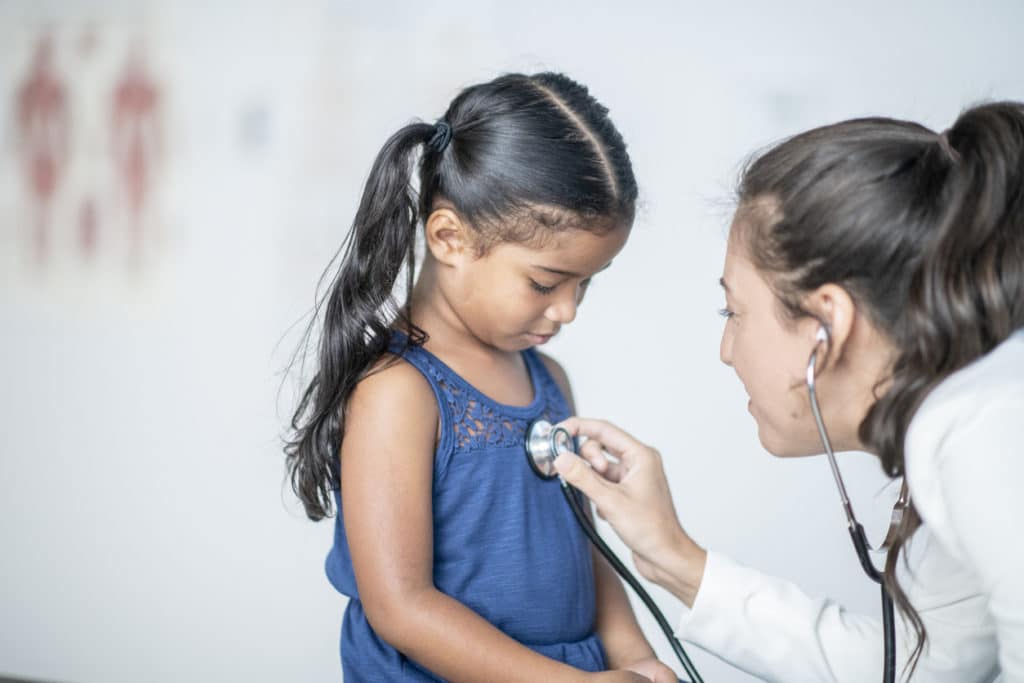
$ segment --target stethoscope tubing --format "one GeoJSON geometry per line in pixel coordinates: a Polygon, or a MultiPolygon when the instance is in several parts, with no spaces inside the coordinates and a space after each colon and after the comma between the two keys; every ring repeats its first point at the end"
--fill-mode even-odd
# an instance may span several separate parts
{"type": "MultiPolygon", "coordinates": [[[[883,683],[895,683],[895,624],[892,598],[884,583],[882,574],[877,570],[869,555],[869,547],[863,527],[856,519],[842,478],[817,400],[816,381],[817,354],[821,344],[829,344],[829,333],[825,327],[821,325],[817,337],[817,343],[810,356],[807,369],[806,380],[813,416],[840,496],[850,535],[861,566],[868,577],[880,585],[882,611],[884,652],[883,669],[883,683]]],[[[906,490],[905,486],[898,504],[905,504],[906,490]]]]}
{"type": "MultiPolygon", "coordinates": [[[[848,524],[848,529],[861,566],[868,577],[880,585],[884,642],[883,683],[895,683],[895,625],[893,601],[884,583],[882,573],[877,570],[869,555],[869,547],[863,527],[856,519],[843,482],[817,400],[816,385],[816,370],[817,354],[821,344],[828,343],[828,332],[823,326],[819,331],[817,344],[812,352],[807,369],[807,386],[813,414],[837,487],[848,524]]],[[[654,617],[692,683],[704,683],[663,614],[643,587],[602,539],[577,498],[578,491],[567,484],[562,477],[558,476],[562,492],[580,527],[593,545],[598,549],[613,568],[638,596],[654,617]]],[[[526,444],[527,459],[534,472],[543,479],[551,479],[557,476],[553,467],[553,459],[559,452],[554,438],[561,429],[539,435],[535,444],[532,426],[526,444]],[[549,457],[539,465],[532,451],[535,447],[549,457]]],[[[905,484],[894,512],[894,525],[900,520],[907,504],[905,484]]],[[[887,547],[889,540],[888,535],[883,548],[887,547]]],[[[570,444],[573,439],[564,433],[570,444]]]]}
{"type": "Polygon", "coordinates": [[[559,476],[560,488],[579,525],[592,544],[597,548],[613,568],[637,595],[648,609],[664,634],[687,675],[692,683],[703,683],[703,680],[689,658],[664,615],[649,594],[600,536],[589,518],[584,512],[581,504],[577,497],[578,491],[559,476]]]}

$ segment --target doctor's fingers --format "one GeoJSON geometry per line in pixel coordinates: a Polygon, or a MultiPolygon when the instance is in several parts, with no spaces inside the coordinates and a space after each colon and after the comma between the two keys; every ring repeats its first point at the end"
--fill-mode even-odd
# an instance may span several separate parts
{"type": "Polygon", "coordinates": [[[607,481],[590,467],[584,459],[568,453],[564,453],[554,460],[554,466],[558,472],[567,483],[580,490],[595,506],[602,517],[607,518],[610,509],[614,509],[622,496],[615,483],[607,481]]]}
{"type": "Polygon", "coordinates": [[[579,449],[579,455],[589,462],[593,469],[610,481],[617,482],[621,480],[625,473],[625,468],[619,463],[610,460],[602,443],[596,439],[587,439],[579,449]]]}
{"type": "Polygon", "coordinates": [[[651,449],[617,426],[605,420],[575,417],[571,417],[557,425],[565,428],[573,437],[582,436],[599,441],[607,451],[616,457],[628,468],[632,465],[632,460],[638,457],[643,457],[644,452],[651,449]]]}

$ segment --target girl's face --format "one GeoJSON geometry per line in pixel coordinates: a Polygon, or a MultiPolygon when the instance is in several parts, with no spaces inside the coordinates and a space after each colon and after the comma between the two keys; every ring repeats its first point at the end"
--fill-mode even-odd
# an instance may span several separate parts
{"type": "Polygon", "coordinates": [[[457,277],[449,283],[452,289],[448,298],[464,326],[487,345],[506,351],[516,351],[545,343],[576,317],[577,310],[593,277],[607,267],[624,246],[630,233],[630,227],[619,227],[603,235],[576,229],[553,235],[540,247],[507,243],[494,245],[482,256],[465,260],[459,265],[457,277]]]}
{"type": "Polygon", "coordinates": [[[764,448],[776,456],[798,456],[822,453],[822,448],[810,408],[805,382],[806,370],[818,322],[812,318],[790,321],[784,320],[775,295],[764,278],[745,254],[745,246],[734,225],[730,235],[721,284],[725,291],[726,307],[722,312],[726,320],[720,347],[721,362],[733,368],[746,389],[749,399],[748,408],[758,425],[758,436],[764,448]]]}

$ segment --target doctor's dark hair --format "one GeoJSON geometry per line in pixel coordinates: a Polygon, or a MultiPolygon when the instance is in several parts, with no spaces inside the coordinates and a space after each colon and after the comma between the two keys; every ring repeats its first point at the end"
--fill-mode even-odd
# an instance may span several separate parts
{"type": "Polygon", "coordinates": [[[419,228],[439,203],[452,208],[472,229],[479,254],[496,244],[508,242],[538,244],[554,232],[575,229],[604,233],[632,224],[638,190],[625,144],[604,107],[580,84],[561,74],[542,73],[534,75],[511,74],[464,89],[453,101],[438,124],[413,123],[400,129],[384,144],[372,166],[352,226],[343,245],[339,265],[307,331],[307,341],[322,309],[315,373],[297,404],[284,450],[291,485],[310,519],[319,520],[333,513],[332,491],[339,487],[340,447],[345,427],[344,408],[357,383],[367,375],[386,352],[395,325],[408,329],[411,344],[423,343],[426,334],[411,323],[409,305],[415,270],[415,247],[419,228]],[[399,275],[404,271],[404,308],[393,297],[399,275]]]}
{"type": "MultiPolygon", "coordinates": [[[[880,118],[851,120],[799,134],[755,158],[743,172],[738,189],[741,218],[735,225],[749,258],[769,280],[785,315],[792,319],[812,315],[800,305],[804,295],[829,282],[841,285],[897,349],[890,384],[859,425],[860,440],[879,456],[884,470],[892,478],[905,474],[905,438],[913,416],[929,392],[946,377],[983,356],[1024,325],[1024,103],[996,102],[969,108],[941,135],[912,122],[880,118]]],[[[910,509],[886,562],[884,583],[918,635],[908,667],[913,672],[926,639],[925,627],[894,576],[898,552],[921,523],[916,510],[910,509]]]]}

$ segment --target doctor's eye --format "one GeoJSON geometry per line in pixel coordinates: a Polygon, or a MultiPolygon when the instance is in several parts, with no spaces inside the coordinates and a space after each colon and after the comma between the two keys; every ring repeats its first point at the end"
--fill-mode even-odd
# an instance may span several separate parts
{"type": "Polygon", "coordinates": [[[734,312],[727,308],[722,308],[718,310],[718,314],[722,317],[726,319],[731,319],[735,315],[734,312]]]}

